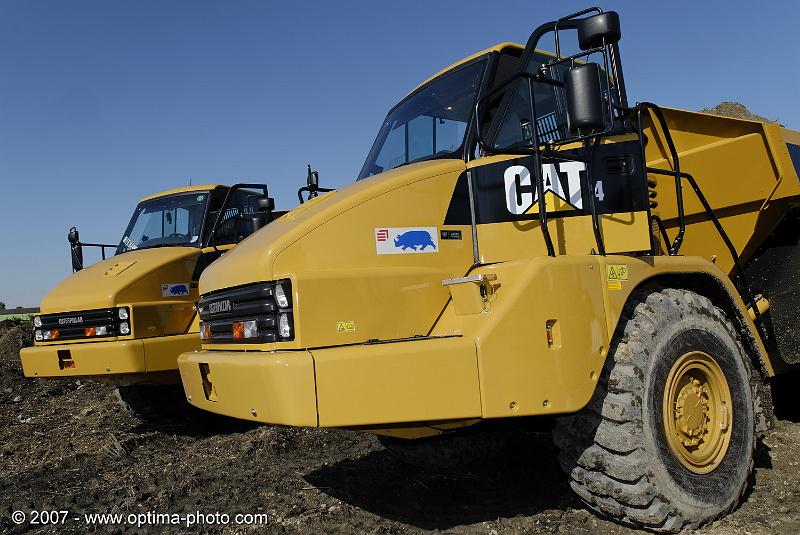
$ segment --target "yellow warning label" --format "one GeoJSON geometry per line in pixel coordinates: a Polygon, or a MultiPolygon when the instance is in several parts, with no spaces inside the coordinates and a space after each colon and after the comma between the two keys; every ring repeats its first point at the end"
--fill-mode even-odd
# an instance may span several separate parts
{"type": "Polygon", "coordinates": [[[622,282],[620,281],[609,281],[607,282],[608,286],[608,290],[621,290],[622,288],[622,282]]]}
{"type": "Polygon", "coordinates": [[[344,321],[342,322],[337,322],[337,333],[348,332],[355,332],[355,321],[344,321]]]}
{"type": "Polygon", "coordinates": [[[629,280],[629,269],[627,265],[607,265],[607,281],[625,281],[629,280]]]}

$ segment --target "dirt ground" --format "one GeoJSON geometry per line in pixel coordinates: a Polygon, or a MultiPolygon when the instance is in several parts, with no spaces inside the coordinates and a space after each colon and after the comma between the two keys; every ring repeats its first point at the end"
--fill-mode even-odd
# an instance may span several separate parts
{"type": "MultiPolygon", "coordinates": [[[[433,531],[495,535],[506,533],[633,533],[588,512],[570,490],[556,460],[556,452],[546,432],[534,432],[501,457],[480,467],[439,474],[412,468],[393,459],[372,436],[348,431],[270,427],[192,415],[159,426],[138,420],[115,400],[112,386],[73,380],[24,379],[19,365],[18,349],[29,342],[29,325],[0,327],[0,531],[50,533],[123,530],[86,525],[83,513],[229,513],[267,513],[267,524],[138,528],[135,532],[167,532],[374,533],[397,534],[433,531]],[[10,515],[15,510],[26,512],[46,510],[70,511],[62,526],[14,524],[10,515]]],[[[753,489],[742,506],[728,517],[704,529],[700,533],[799,533],[800,527],[800,411],[795,398],[779,403],[776,425],[758,446],[753,489]]]]}

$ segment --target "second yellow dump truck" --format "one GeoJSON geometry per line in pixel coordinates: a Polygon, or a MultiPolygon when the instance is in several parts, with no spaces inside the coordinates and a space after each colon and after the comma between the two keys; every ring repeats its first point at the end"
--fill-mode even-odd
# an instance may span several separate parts
{"type": "Polygon", "coordinates": [[[758,432],[769,425],[772,410],[768,379],[800,363],[796,310],[800,302],[798,228],[800,209],[800,133],[779,126],[627,102],[618,42],[621,36],[618,14],[594,8],[540,25],[524,46],[506,42],[470,56],[429,79],[390,110],[356,182],[289,212],[207,269],[200,278],[201,351],[182,353],[178,363],[187,399],[198,408],[234,417],[284,425],[357,429],[388,437],[389,447],[446,439],[485,422],[535,416],[559,416],[553,435],[573,489],[594,510],[629,525],[656,531],[676,531],[705,524],[733,510],[746,491],[758,432]],[[552,54],[537,49],[544,38],[556,43],[552,54]]]}
{"type": "Polygon", "coordinates": [[[74,273],[49,292],[41,302],[41,312],[34,317],[34,347],[21,350],[21,358],[24,372],[27,377],[82,377],[107,381],[117,385],[121,399],[135,412],[143,416],[163,414],[184,402],[175,386],[179,381],[176,360],[179,353],[199,348],[199,322],[195,308],[199,275],[211,262],[273,218],[273,203],[266,185],[254,184],[218,185],[214,184],[179,188],[146,197],[139,202],[113,256],[103,260],[84,269],[83,250],[85,246],[112,247],[81,242],[77,230],[73,228],[69,236],[74,273]]]}

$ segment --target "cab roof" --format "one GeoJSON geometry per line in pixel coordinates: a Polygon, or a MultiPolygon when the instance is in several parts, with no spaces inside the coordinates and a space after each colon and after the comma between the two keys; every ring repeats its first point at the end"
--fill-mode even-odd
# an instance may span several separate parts
{"type": "Polygon", "coordinates": [[[524,50],[524,46],[513,42],[503,42],[475,53],[456,62],[426,79],[415,88],[409,94],[413,93],[426,84],[435,78],[478,57],[494,52],[498,52],[507,48],[516,48],[520,50],[524,50]]]}
{"type": "Polygon", "coordinates": [[[184,193],[200,191],[210,191],[220,187],[228,187],[221,184],[207,184],[205,185],[194,185],[171,189],[147,196],[141,199],[140,202],[142,202],[153,199],[170,195],[184,193]]]}

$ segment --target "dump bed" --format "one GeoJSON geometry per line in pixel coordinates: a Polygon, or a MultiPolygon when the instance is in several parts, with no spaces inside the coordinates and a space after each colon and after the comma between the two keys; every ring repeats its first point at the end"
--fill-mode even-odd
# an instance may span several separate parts
{"type": "MultiPolygon", "coordinates": [[[[750,259],[785,215],[793,208],[800,206],[800,132],[789,130],[778,124],[731,118],[695,112],[664,108],[664,116],[679,156],[680,170],[693,176],[743,261],[750,259]]],[[[730,273],[734,266],[732,258],[714,225],[687,181],[682,180],[686,230],[680,254],[705,257],[713,260],[726,272],[730,273]]],[[[650,174],[652,214],[662,220],[670,240],[674,240],[679,230],[678,204],[674,177],[650,174]]],[[[673,169],[672,158],[662,129],[649,121],[644,131],[647,137],[645,153],[648,167],[673,169]]],[[[664,254],[669,249],[661,234],[658,239],[664,254]]]]}

